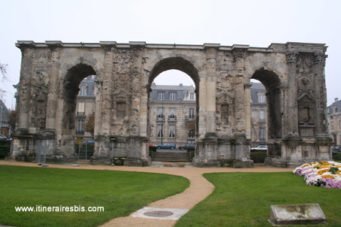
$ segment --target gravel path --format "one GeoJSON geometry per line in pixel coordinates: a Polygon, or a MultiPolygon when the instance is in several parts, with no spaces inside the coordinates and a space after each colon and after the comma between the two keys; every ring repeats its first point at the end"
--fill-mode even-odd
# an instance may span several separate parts
{"type": "MultiPolygon", "coordinates": [[[[288,168],[278,168],[259,166],[252,168],[245,168],[241,169],[231,168],[208,168],[186,167],[137,167],[115,166],[91,165],[84,164],[78,165],[49,164],[48,166],[54,168],[83,169],[106,170],[139,172],[160,173],[181,176],[187,178],[190,182],[190,186],[183,192],[149,204],[148,207],[165,208],[181,208],[190,209],[207,197],[207,196],[211,194],[214,189],[213,185],[203,177],[203,173],[230,172],[288,172],[292,170],[288,168]]],[[[121,217],[113,219],[102,225],[103,227],[116,226],[137,226],[141,227],[144,226],[153,227],[174,226],[177,220],[168,220],[150,219],[127,216],[128,217],[121,217]]],[[[10,161],[0,161],[0,165],[30,166],[37,167],[37,163],[30,163],[10,161]]]]}

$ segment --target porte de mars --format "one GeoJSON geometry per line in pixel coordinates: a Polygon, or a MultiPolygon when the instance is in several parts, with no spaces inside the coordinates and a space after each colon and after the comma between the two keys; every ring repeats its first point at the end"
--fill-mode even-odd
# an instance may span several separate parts
{"type": "Polygon", "coordinates": [[[196,147],[192,164],[199,166],[216,166],[229,161],[239,166],[252,166],[249,143],[251,134],[250,111],[250,79],[256,79],[262,82],[267,91],[268,119],[268,163],[279,166],[296,165],[305,161],[331,159],[329,150],[331,142],[327,129],[326,112],[326,92],[324,71],[327,47],[323,44],[303,43],[275,43],[263,48],[240,45],[227,46],[210,43],[201,45],[151,44],[140,42],[119,43],[108,41],[96,43],[64,43],[60,41],[47,41],[43,43],[36,43],[32,41],[18,41],[16,45],[22,51],[22,60],[20,82],[18,91],[17,128],[13,140],[12,157],[29,156],[34,154],[39,150],[44,150],[48,159],[72,159],[75,154],[74,148],[76,99],[79,83],[88,75],[96,75],[95,150],[93,162],[109,162],[115,157],[125,157],[125,165],[150,165],[150,157],[148,149],[150,131],[148,99],[153,79],[164,71],[171,69],[181,70],[192,78],[196,87],[196,147]]]}

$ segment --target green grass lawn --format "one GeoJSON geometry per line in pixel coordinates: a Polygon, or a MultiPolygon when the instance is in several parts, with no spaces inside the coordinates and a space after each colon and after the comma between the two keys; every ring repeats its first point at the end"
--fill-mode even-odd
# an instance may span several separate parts
{"type": "Polygon", "coordinates": [[[183,191],[190,184],[185,178],[161,174],[88,170],[80,170],[20,167],[0,166],[0,224],[18,226],[96,226],[105,222],[115,217],[124,216],[152,202],[183,191]],[[86,207],[89,206],[103,206],[106,212],[88,213],[70,213],[65,212],[61,213],[32,213],[15,212],[14,206],[35,206],[37,205],[52,206],[69,206],[78,205],[86,207]]]}
{"type": "Polygon", "coordinates": [[[270,212],[270,205],[275,204],[317,203],[319,203],[326,215],[328,222],[328,226],[341,226],[341,190],[337,189],[328,189],[305,185],[303,178],[289,173],[219,173],[215,174],[205,174],[204,176],[216,186],[215,191],[205,200],[188,213],[178,222],[176,226],[209,226],[214,227],[229,226],[262,226],[272,226],[267,222],[270,212]]]}

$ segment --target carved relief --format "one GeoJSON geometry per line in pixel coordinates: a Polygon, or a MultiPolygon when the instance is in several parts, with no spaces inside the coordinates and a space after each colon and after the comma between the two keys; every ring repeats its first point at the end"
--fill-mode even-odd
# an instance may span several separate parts
{"type": "Polygon", "coordinates": [[[298,95],[299,97],[305,94],[307,94],[311,97],[315,96],[314,95],[313,85],[312,81],[308,77],[304,76],[298,80],[298,95]]]}
{"type": "Polygon", "coordinates": [[[220,71],[224,71],[226,72],[232,69],[233,67],[233,58],[231,53],[230,52],[226,52],[226,53],[219,54],[217,58],[217,70],[220,71]]]}
{"type": "Polygon", "coordinates": [[[314,64],[320,64],[325,65],[325,61],[326,55],[322,54],[315,53],[314,56],[314,61],[313,59],[314,64]]]}
{"type": "Polygon", "coordinates": [[[290,64],[296,63],[297,57],[297,53],[293,52],[289,53],[286,54],[287,63],[290,64]]]}
{"type": "Polygon", "coordinates": [[[242,49],[236,49],[232,51],[233,61],[235,65],[235,69],[236,69],[238,74],[242,75],[244,70],[245,65],[244,64],[244,59],[246,56],[246,50],[242,49]]]}
{"type": "Polygon", "coordinates": [[[37,128],[44,129],[45,129],[46,117],[47,98],[48,96],[48,76],[46,72],[39,69],[38,69],[32,78],[31,85],[31,98],[32,96],[31,104],[33,108],[32,109],[31,120],[32,126],[37,128]]]}
{"type": "Polygon", "coordinates": [[[139,59],[139,51],[123,50],[118,49],[114,50],[115,58],[113,70],[113,81],[112,100],[114,100],[112,111],[113,111],[112,120],[112,130],[113,134],[118,135],[123,131],[131,135],[138,135],[139,131],[138,127],[139,123],[140,100],[141,90],[141,73],[139,69],[142,68],[142,63],[148,59],[146,58],[143,60],[139,59]]]}
{"type": "Polygon", "coordinates": [[[309,97],[308,95],[303,95],[305,96],[300,97],[298,101],[298,120],[300,132],[300,135],[304,137],[307,136],[314,136],[315,130],[314,128],[315,124],[315,104],[314,100],[309,97]]]}
{"type": "Polygon", "coordinates": [[[313,67],[312,67],[314,63],[313,62],[313,55],[305,53],[298,53],[296,57],[296,65],[297,73],[300,74],[306,75],[307,74],[311,74],[312,72],[313,67]]]}
{"type": "Polygon", "coordinates": [[[230,119],[234,118],[233,117],[233,104],[234,100],[232,84],[231,82],[233,78],[229,75],[223,74],[221,78],[217,82],[217,86],[216,107],[216,121],[217,131],[224,132],[230,127],[232,123],[230,119]]]}

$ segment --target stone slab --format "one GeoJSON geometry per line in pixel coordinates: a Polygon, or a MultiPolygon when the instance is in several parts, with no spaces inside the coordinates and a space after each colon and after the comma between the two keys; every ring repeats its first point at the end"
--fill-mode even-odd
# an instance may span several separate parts
{"type": "Polygon", "coordinates": [[[303,204],[281,205],[271,205],[270,217],[269,222],[274,226],[286,225],[295,224],[320,224],[326,222],[326,217],[319,204],[315,203],[309,204],[303,204]]]}

